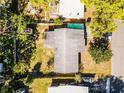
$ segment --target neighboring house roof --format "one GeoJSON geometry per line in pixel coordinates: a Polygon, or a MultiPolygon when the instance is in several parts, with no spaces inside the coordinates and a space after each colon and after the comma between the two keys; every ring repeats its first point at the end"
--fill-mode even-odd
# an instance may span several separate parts
{"type": "Polygon", "coordinates": [[[79,29],[74,29],[63,28],[59,29],[55,29],[55,31],[50,31],[46,32],[46,35],[45,46],[49,48],[54,48],[54,71],[58,73],[77,73],[79,70],[79,51],[80,53],[83,49],[84,51],[85,46],[84,31],[85,30],[79,29]]]}
{"type": "Polygon", "coordinates": [[[84,4],[81,3],[80,0],[72,0],[74,1],[70,0],[60,0],[59,9],[59,15],[60,15],[66,18],[74,18],[79,19],[84,17],[84,4]]]}
{"type": "Polygon", "coordinates": [[[89,91],[88,87],[76,86],[61,86],[57,87],[52,87],[48,88],[48,93],[89,93],[89,91]]]}

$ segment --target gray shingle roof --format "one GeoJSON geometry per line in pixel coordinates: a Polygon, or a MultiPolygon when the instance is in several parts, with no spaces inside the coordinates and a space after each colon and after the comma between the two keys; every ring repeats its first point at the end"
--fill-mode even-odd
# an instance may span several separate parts
{"type": "Polygon", "coordinates": [[[83,51],[84,47],[85,47],[84,34],[83,30],[77,29],[70,29],[66,28],[63,28],[59,29],[55,29],[55,31],[51,32],[53,31],[46,32],[46,35],[45,46],[49,48],[54,48],[55,53],[54,58],[54,68],[55,70],[53,71],[60,73],[74,73],[78,72],[79,68],[79,58],[78,53],[82,51],[83,51]]]}

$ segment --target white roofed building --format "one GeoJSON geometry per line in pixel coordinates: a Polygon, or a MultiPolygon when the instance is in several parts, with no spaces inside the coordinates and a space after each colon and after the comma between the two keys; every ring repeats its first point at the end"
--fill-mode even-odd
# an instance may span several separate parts
{"type": "Polygon", "coordinates": [[[76,86],[60,86],[56,87],[52,87],[48,88],[48,93],[89,93],[89,91],[88,87],[76,86]]]}
{"type": "Polygon", "coordinates": [[[71,19],[83,19],[84,17],[84,13],[85,7],[84,9],[84,4],[79,1],[81,0],[72,0],[74,1],[70,0],[59,0],[58,2],[60,3],[54,3],[50,4],[51,11],[50,12],[50,16],[54,16],[52,15],[56,16],[54,15],[59,16],[60,16],[64,18],[71,19]]]}
{"type": "Polygon", "coordinates": [[[70,18],[79,19],[84,17],[84,4],[81,3],[80,0],[72,0],[74,1],[70,0],[60,0],[59,9],[59,15],[63,16],[61,17],[70,18]]]}

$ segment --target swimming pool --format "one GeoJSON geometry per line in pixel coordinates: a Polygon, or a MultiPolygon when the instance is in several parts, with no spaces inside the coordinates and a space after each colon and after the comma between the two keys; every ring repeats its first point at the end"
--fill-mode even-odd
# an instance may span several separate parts
{"type": "Polygon", "coordinates": [[[76,29],[80,29],[84,30],[84,26],[85,28],[84,24],[78,23],[68,23],[67,26],[67,28],[76,29]]]}

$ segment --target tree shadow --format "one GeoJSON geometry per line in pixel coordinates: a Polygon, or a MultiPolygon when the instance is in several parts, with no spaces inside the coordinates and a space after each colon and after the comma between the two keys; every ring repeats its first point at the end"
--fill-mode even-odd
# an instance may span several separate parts
{"type": "Polygon", "coordinates": [[[54,57],[51,57],[48,62],[47,65],[49,69],[49,70],[53,70],[54,66],[54,57]]]}
{"type": "Polygon", "coordinates": [[[85,47],[87,44],[87,39],[88,35],[87,32],[86,23],[84,23],[84,35],[85,43],[85,47]]]}
{"type": "MultiPolygon", "coordinates": [[[[29,87],[26,85],[25,85],[23,81],[19,80],[13,80],[15,81],[11,81],[9,85],[10,87],[10,91],[12,91],[8,93],[13,93],[13,91],[15,91],[19,90],[26,91],[23,93],[29,93],[29,87]]],[[[20,92],[21,92],[22,91],[20,91],[20,92]]]]}
{"type": "Polygon", "coordinates": [[[34,67],[32,71],[33,72],[29,72],[27,77],[26,84],[31,84],[35,78],[36,78],[40,75],[42,75],[41,71],[40,73],[41,63],[39,61],[34,67]]]}
{"type": "Polygon", "coordinates": [[[111,87],[111,93],[124,93],[124,81],[120,78],[112,76],[110,80],[111,85],[110,83],[111,87]]]}
{"type": "Polygon", "coordinates": [[[45,73],[41,71],[41,64],[42,66],[41,62],[39,62],[36,64],[35,65],[33,69],[32,68],[32,72],[29,72],[28,75],[29,77],[30,75],[29,79],[30,77],[37,78],[43,78],[48,77],[46,78],[50,77],[54,76],[54,75],[53,71],[52,71],[54,67],[53,63],[54,61],[54,57],[51,57],[47,63],[47,67],[49,67],[47,69],[51,71],[46,73],[45,73]]]}
{"type": "MultiPolygon", "coordinates": [[[[94,91],[97,93],[110,93],[108,92],[113,93],[124,93],[124,82],[121,78],[113,76],[108,76],[110,77],[101,78],[94,82],[93,83],[91,89],[90,87],[90,91],[94,91]],[[109,91],[109,92],[106,91],[110,90],[109,91]],[[108,83],[109,81],[109,85],[108,83]]],[[[92,93],[94,92],[90,92],[92,93]]]]}
{"type": "Polygon", "coordinates": [[[35,73],[40,72],[41,65],[42,64],[38,62],[34,67],[33,70],[33,72],[37,72],[35,73]]]}

